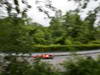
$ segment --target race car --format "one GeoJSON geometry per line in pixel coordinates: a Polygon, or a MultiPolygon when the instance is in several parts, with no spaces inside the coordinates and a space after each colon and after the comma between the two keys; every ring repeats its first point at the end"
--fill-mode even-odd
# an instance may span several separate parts
{"type": "Polygon", "coordinates": [[[36,58],[48,59],[53,59],[54,55],[50,54],[42,54],[40,55],[34,55],[31,57],[36,58]]]}

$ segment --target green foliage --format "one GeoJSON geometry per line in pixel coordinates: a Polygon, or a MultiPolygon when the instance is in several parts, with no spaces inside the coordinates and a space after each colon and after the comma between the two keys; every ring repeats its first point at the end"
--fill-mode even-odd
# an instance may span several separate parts
{"type": "MultiPolygon", "coordinates": [[[[94,25],[96,16],[96,12],[92,13],[92,12],[87,16],[85,20],[82,20],[78,12],[72,11],[68,12],[65,15],[57,17],[58,16],[51,18],[50,25],[49,27],[44,27],[41,25],[37,23],[33,23],[28,19],[24,17],[20,18],[19,18],[16,16],[10,16],[6,18],[0,19],[0,51],[7,52],[26,52],[41,51],[63,51],[61,50],[66,51],[73,50],[78,49],[76,50],[90,49],[99,48],[99,47],[99,42],[96,41],[100,40],[100,26],[95,27],[94,25]],[[45,45],[42,47],[35,47],[35,45],[45,45]],[[91,47],[87,44],[92,44],[91,47]],[[88,45],[86,46],[82,45],[84,44],[88,45]],[[94,45],[93,44],[97,44],[98,44],[98,45],[94,45]],[[56,46],[51,46],[51,45],[55,45],[56,46]],[[75,46],[78,45],[80,46],[75,46]]],[[[14,0],[15,8],[17,12],[18,15],[20,12],[19,6],[20,6],[18,1],[16,0],[14,0]]],[[[12,15],[11,11],[8,12],[12,15]]],[[[25,3],[25,2],[26,1],[22,2],[25,3]]],[[[23,12],[24,13],[27,11],[23,12]]],[[[10,9],[12,9],[11,7],[10,9]]],[[[26,8],[25,10],[27,10],[26,8]]],[[[9,2],[8,3],[9,5],[9,2]]],[[[26,4],[27,6],[27,3],[26,4]]]]}
{"type": "Polygon", "coordinates": [[[29,35],[29,34],[24,27],[25,25],[24,20],[20,18],[8,18],[10,17],[4,19],[0,19],[0,50],[5,52],[8,51],[13,52],[14,51],[18,52],[17,51],[23,50],[23,53],[25,49],[26,51],[31,48],[32,44],[32,41],[30,36],[29,35]]]}
{"type": "Polygon", "coordinates": [[[69,38],[68,36],[65,40],[65,44],[68,45],[73,45],[74,41],[73,43],[73,38],[69,36],[69,38]]]}
{"type": "Polygon", "coordinates": [[[31,72],[31,67],[27,62],[23,61],[24,62],[16,60],[16,57],[10,57],[9,59],[11,60],[7,60],[10,62],[5,68],[1,75],[12,75],[10,74],[15,75],[32,75],[30,74],[31,72]]]}
{"type": "Polygon", "coordinates": [[[100,26],[97,26],[95,29],[95,34],[94,32],[95,38],[96,40],[100,40],[100,26]]]}
{"type": "MultiPolygon", "coordinates": [[[[32,22],[28,19],[27,21],[27,17],[26,13],[28,9],[30,7],[25,0],[21,0],[22,3],[26,5],[26,8],[22,10],[20,10],[19,0],[13,0],[14,2],[14,9],[11,4],[8,0],[0,0],[0,8],[2,7],[6,8],[6,9],[8,16],[8,17],[1,19],[0,20],[0,52],[15,52],[13,53],[20,52],[24,52],[22,53],[31,52],[35,52],[62,51],[72,51],[85,50],[100,49],[100,28],[99,23],[97,27],[94,26],[98,11],[100,11],[98,6],[95,10],[94,8],[94,12],[89,12],[89,13],[85,20],[82,20],[78,14],[79,10],[74,12],[72,11],[71,11],[67,13],[63,16],[59,15],[53,18],[51,18],[50,26],[48,27],[44,27],[39,24],[35,23],[30,23],[32,22]],[[19,13],[21,16],[21,18],[18,18],[19,13]],[[11,12],[14,10],[16,13],[11,12]]],[[[24,61],[23,62],[21,61],[16,60],[16,58],[7,57],[6,60],[7,61],[8,61],[6,65],[8,65],[3,68],[3,72],[0,71],[0,75],[43,75],[60,75],[60,74],[54,67],[50,67],[54,65],[42,62],[39,60],[34,60],[33,64],[30,65],[28,62],[24,61]]],[[[100,73],[100,58],[99,60],[95,60],[91,58],[79,58],[81,59],[76,59],[76,61],[72,60],[66,63],[65,61],[64,65],[66,72],[63,74],[66,75],[99,75],[100,73]]],[[[84,2],[81,8],[85,9],[87,7],[89,0],[83,0],[84,2]]],[[[50,19],[50,15],[48,13],[48,11],[43,10],[40,6],[39,9],[42,13],[43,11],[50,19]]],[[[56,10],[51,4],[49,5],[45,5],[54,11],[56,11],[56,10]]],[[[80,3],[81,6],[81,0],[73,0],[80,3]]],[[[58,15],[60,13],[59,11],[58,15]]]]}
{"type": "Polygon", "coordinates": [[[77,45],[48,45],[50,46],[46,45],[33,45],[33,50],[30,51],[33,52],[45,52],[52,51],[50,52],[54,51],[52,52],[56,51],[54,52],[59,51],[78,51],[82,50],[80,51],[85,50],[89,50],[100,49],[100,44],[79,44],[77,45]]]}
{"type": "Polygon", "coordinates": [[[94,59],[90,57],[84,57],[84,58],[80,56],[73,56],[73,58],[69,60],[67,58],[62,64],[61,62],[61,66],[63,66],[62,68],[64,69],[63,73],[60,69],[58,71],[57,66],[55,69],[54,65],[50,64],[46,62],[43,62],[39,59],[35,59],[31,62],[33,62],[33,64],[28,63],[25,59],[24,61],[24,58],[20,57],[22,59],[18,60],[18,57],[7,57],[3,64],[6,64],[6,66],[2,67],[2,71],[0,71],[1,73],[0,75],[99,75],[100,73],[100,63],[99,65],[100,61],[100,58],[96,59],[94,59]]]}
{"type": "Polygon", "coordinates": [[[33,67],[32,71],[33,69],[33,74],[36,75],[59,75],[59,74],[55,68],[53,67],[54,66],[45,62],[39,62],[41,61],[33,63],[33,67]]]}
{"type": "MultiPolygon", "coordinates": [[[[66,38],[69,38],[67,37],[73,38],[71,39],[75,42],[79,41],[81,43],[87,43],[92,40],[94,40],[94,35],[93,35],[95,30],[93,24],[94,26],[94,20],[93,22],[92,20],[93,23],[91,24],[90,25],[91,19],[81,20],[80,16],[75,12],[68,12],[64,17],[65,22],[64,23],[65,28],[67,33],[66,38]]],[[[89,16],[86,18],[90,18],[92,16],[89,16]]]]}
{"type": "Polygon", "coordinates": [[[68,13],[64,16],[60,18],[53,18],[49,27],[44,27],[39,24],[35,23],[30,23],[30,21],[25,20],[21,18],[10,17],[2,19],[0,19],[0,50],[4,52],[31,52],[38,51],[36,52],[47,51],[66,51],[79,50],[96,49],[100,48],[100,47],[99,43],[93,43],[93,41],[98,41],[99,39],[99,27],[95,27],[94,29],[93,25],[91,29],[90,20],[87,19],[83,21],[81,20],[79,15],[76,14],[78,13],[73,12],[69,12],[71,13],[68,13]],[[36,47],[36,45],[44,45],[40,47],[36,47]],[[87,44],[91,44],[93,46],[91,46],[87,44]],[[95,36],[94,34],[95,32],[95,36]]]}
{"type": "Polygon", "coordinates": [[[64,75],[99,75],[100,73],[100,67],[99,60],[96,60],[90,57],[85,58],[79,57],[81,58],[77,57],[79,58],[75,58],[75,60],[66,61],[63,63],[64,69],[65,67],[65,71],[64,75]]]}
{"type": "Polygon", "coordinates": [[[1,75],[60,75],[58,71],[57,72],[56,68],[52,67],[54,66],[48,63],[42,62],[40,60],[36,59],[33,61],[33,64],[28,63],[25,59],[24,61],[24,58],[20,57],[22,59],[18,60],[18,57],[11,57],[7,58],[9,57],[5,58],[8,59],[4,62],[6,65],[7,66],[3,66],[5,67],[1,69],[4,69],[1,71],[1,75]],[[6,63],[6,62],[10,62],[7,64],[6,63]]]}
{"type": "Polygon", "coordinates": [[[51,23],[50,21],[50,26],[48,27],[51,32],[51,37],[54,45],[55,44],[64,44],[64,37],[66,34],[66,30],[65,32],[64,27],[61,21],[62,21],[62,18],[52,18],[51,23]]]}
{"type": "Polygon", "coordinates": [[[96,41],[92,41],[89,43],[96,44],[100,44],[100,40],[94,40],[96,41]]]}
{"type": "Polygon", "coordinates": [[[18,57],[8,57],[4,58],[6,59],[3,64],[7,65],[1,68],[3,69],[0,71],[1,73],[0,75],[12,75],[10,74],[15,75],[99,75],[100,73],[100,63],[99,65],[100,61],[100,58],[94,59],[90,57],[89,57],[73,56],[73,58],[69,60],[67,59],[62,63],[58,65],[64,66],[62,68],[64,69],[63,73],[60,69],[57,69],[57,67],[53,67],[55,66],[46,62],[42,62],[41,59],[35,59],[31,62],[33,62],[33,64],[28,63],[24,58],[20,57],[22,59],[18,60],[18,57]]]}

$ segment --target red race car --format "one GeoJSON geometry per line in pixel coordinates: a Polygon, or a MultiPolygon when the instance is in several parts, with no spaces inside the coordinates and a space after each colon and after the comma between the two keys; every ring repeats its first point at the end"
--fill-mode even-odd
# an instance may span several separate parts
{"type": "Polygon", "coordinates": [[[40,55],[34,55],[31,57],[36,58],[48,59],[53,59],[54,55],[48,54],[42,54],[40,55]]]}

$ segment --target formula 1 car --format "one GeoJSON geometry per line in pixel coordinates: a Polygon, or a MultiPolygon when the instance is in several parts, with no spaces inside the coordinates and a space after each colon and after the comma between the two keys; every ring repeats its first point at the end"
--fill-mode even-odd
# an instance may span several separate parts
{"type": "Polygon", "coordinates": [[[53,59],[54,55],[50,54],[42,54],[40,55],[34,55],[31,57],[36,58],[48,59],[53,59]]]}

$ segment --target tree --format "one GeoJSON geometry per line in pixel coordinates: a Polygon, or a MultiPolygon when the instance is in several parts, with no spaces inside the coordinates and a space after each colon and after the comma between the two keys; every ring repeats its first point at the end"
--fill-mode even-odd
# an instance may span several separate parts
{"type": "Polygon", "coordinates": [[[95,28],[94,29],[95,16],[91,16],[93,17],[89,16],[84,20],[83,21],[80,17],[80,15],[78,15],[78,13],[74,11],[75,12],[72,11],[70,12],[69,12],[65,15],[64,16],[64,21],[66,22],[63,22],[64,26],[64,28],[65,28],[67,33],[66,38],[67,39],[69,37],[73,38],[72,39],[72,41],[75,41],[73,43],[77,42],[76,43],[78,42],[83,43],[87,43],[92,40],[94,40],[94,36],[95,28]]]}
{"type": "Polygon", "coordinates": [[[33,74],[36,75],[60,75],[58,71],[57,72],[56,68],[52,67],[54,66],[45,62],[37,61],[38,59],[35,60],[36,62],[33,63],[33,74]]]}
{"type": "Polygon", "coordinates": [[[17,51],[19,52],[23,50],[23,51],[27,51],[31,49],[32,45],[32,41],[31,37],[30,37],[28,32],[26,31],[25,27],[25,23],[23,19],[19,18],[4,18],[6,19],[1,19],[0,22],[0,42],[1,40],[0,45],[0,50],[3,51],[7,51],[5,50],[13,52],[14,51],[18,52],[17,51]]]}
{"type": "Polygon", "coordinates": [[[100,67],[99,60],[96,60],[90,57],[84,58],[80,57],[82,58],[76,58],[75,60],[71,60],[66,62],[64,62],[64,67],[66,71],[65,71],[64,75],[99,75],[100,73],[100,69],[99,71],[100,67]],[[95,65],[94,66],[94,64],[95,64],[95,65]]]}
{"type": "Polygon", "coordinates": [[[20,8],[20,4],[18,0],[10,0],[12,1],[6,0],[0,0],[0,7],[3,8],[1,7],[7,8],[6,9],[8,16],[9,17],[13,17],[11,16],[15,17],[19,17],[18,16],[20,13],[21,17],[25,18],[26,17],[26,13],[29,8],[30,8],[32,7],[28,4],[27,0],[21,0],[22,4],[25,4],[26,6],[27,7],[22,10],[20,8]],[[12,11],[15,11],[17,13],[12,13],[12,11]],[[12,6],[15,5],[15,7],[12,6]],[[12,3],[11,4],[11,2],[12,2],[12,3]],[[5,7],[5,6],[6,6],[7,7],[5,7]]]}
{"type": "Polygon", "coordinates": [[[10,62],[6,65],[8,66],[4,66],[6,67],[2,69],[4,69],[1,74],[2,75],[12,75],[10,74],[15,75],[60,75],[58,71],[51,65],[47,63],[41,62],[40,60],[36,59],[34,59],[33,64],[28,63],[27,61],[22,58],[23,59],[18,60],[18,57],[6,57],[6,61],[3,63],[10,62]]]}
{"type": "Polygon", "coordinates": [[[22,59],[19,61],[17,57],[7,57],[6,59],[7,61],[3,63],[9,62],[10,63],[6,65],[8,66],[5,66],[4,70],[2,71],[1,75],[12,75],[10,74],[15,75],[33,75],[31,74],[32,70],[30,65],[27,61],[23,60],[25,61],[21,61],[24,59],[22,59]]]}
{"type": "Polygon", "coordinates": [[[52,18],[52,19],[50,23],[49,29],[51,30],[51,34],[53,42],[53,44],[64,44],[64,43],[63,39],[66,34],[66,32],[63,25],[62,21],[62,17],[56,17],[52,18]]]}
{"type": "Polygon", "coordinates": [[[83,25],[83,22],[80,17],[76,12],[71,12],[73,11],[69,12],[65,15],[64,16],[63,15],[64,19],[63,25],[65,29],[67,34],[66,34],[65,38],[66,36],[66,40],[69,39],[67,40],[74,41],[73,43],[78,41],[78,39],[80,43],[81,42],[82,43],[80,39],[78,38],[83,36],[79,35],[81,34],[84,35],[81,33],[85,31],[83,31],[85,26],[86,29],[86,25],[83,25]],[[69,38],[70,36],[70,40],[69,38]]]}

